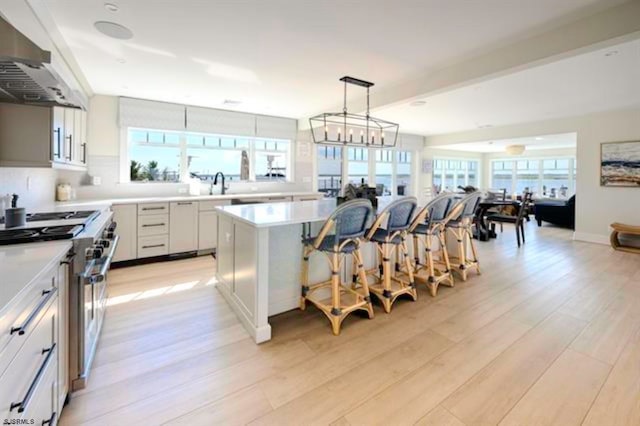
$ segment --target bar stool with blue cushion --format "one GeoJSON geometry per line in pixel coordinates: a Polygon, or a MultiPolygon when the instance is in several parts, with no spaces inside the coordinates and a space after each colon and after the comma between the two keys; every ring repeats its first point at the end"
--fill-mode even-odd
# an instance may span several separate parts
{"type": "Polygon", "coordinates": [[[408,252],[406,241],[408,229],[412,222],[413,215],[417,206],[417,199],[413,197],[404,197],[390,203],[380,214],[365,236],[366,240],[375,243],[379,256],[379,263],[377,268],[366,271],[368,276],[372,276],[375,281],[369,286],[371,292],[382,302],[385,312],[389,313],[394,302],[399,295],[408,294],[413,300],[417,300],[417,293],[413,275],[413,268],[408,252]],[[402,257],[404,266],[399,265],[402,257]],[[391,268],[393,258],[395,267],[391,268]]]}
{"type": "Polygon", "coordinates": [[[459,265],[458,271],[464,281],[466,281],[468,270],[473,267],[479,275],[481,272],[477,252],[473,238],[473,233],[472,228],[477,209],[480,203],[482,194],[479,190],[463,197],[459,202],[462,207],[461,213],[447,223],[446,228],[456,238],[457,254],[453,256],[449,255],[451,262],[459,265]],[[471,253],[467,252],[470,248],[471,253]]]}
{"type": "Polygon", "coordinates": [[[447,250],[445,244],[445,227],[452,218],[459,216],[462,209],[461,205],[456,206],[457,202],[453,193],[439,195],[429,202],[416,217],[409,229],[409,233],[413,235],[414,252],[414,275],[416,280],[425,281],[431,296],[435,296],[440,283],[453,287],[454,281],[447,250]],[[422,246],[424,247],[425,259],[423,264],[420,255],[422,246]],[[437,244],[438,249],[434,251],[434,239],[437,244]]]}
{"type": "Polygon", "coordinates": [[[331,322],[332,330],[336,336],[340,333],[342,321],[352,312],[356,310],[366,310],[370,319],[374,316],[362,255],[360,250],[361,240],[365,233],[370,219],[373,215],[373,210],[370,201],[361,199],[347,202],[338,207],[326,221],[317,236],[303,239],[303,260],[301,278],[302,288],[300,304],[300,309],[305,310],[307,301],[312,303],[324,313],[331,322]],[[309,284],[309,256],[316,251],[322,253],[327,257],[331,270],[331,276],[329,280],[314,284],[309,284]],[[342,266],[346,265],[345,258],[350,255],[353,257],[359,280],[348,287],[340,280],[340,271],[342,266]],[[327,298],[327,292],[318,291],[329,288],[331,298],[327,298]]]}

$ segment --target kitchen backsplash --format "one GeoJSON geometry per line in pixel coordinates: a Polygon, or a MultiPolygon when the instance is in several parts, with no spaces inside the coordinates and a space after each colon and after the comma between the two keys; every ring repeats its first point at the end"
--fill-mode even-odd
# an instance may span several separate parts
{"type": "Polygon", "coordinates": [[[22,168],[0,167],[0,194],[15,193],[19,195],[18,206],[29,208],[34,208],[43,205],[52,203],[55,199],[55,190],[57,175],[57,171],[53,169],[35,168],[22,168]]]}

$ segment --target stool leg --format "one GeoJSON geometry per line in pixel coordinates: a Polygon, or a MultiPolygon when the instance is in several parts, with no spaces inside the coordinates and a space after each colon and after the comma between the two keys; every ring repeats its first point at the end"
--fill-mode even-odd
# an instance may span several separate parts
{"type": "Polygon", "coordinates": [[[431,296],[435,296],[437,292],[437,285],[435,281],[435,271],[433,255],[432,240],[432,236],[430,232],[426,236],[426,248],[425,248],[427,260],[428,270],[428,280],[427,284],[431,296]]]}
{"type": "Polygon", "coordinates": [[[342,316],[340,301],[340,287],[339,264],[339,253],[333,253],[332,256],[331,266],[332,270],[331,282],[332,304],[331,316],[332,330],[335,336],[340,333],[341,318],[342,316]]]}
{"type": "MultiPolygon", "coordinates": [[[[442,258],[445,264],[446,269],[445,273],[448,274],[449,280],[452,287],[454,284],[454,279],[453,274],[451,270],[451,266],[448,252],[445,248],[442,253],[442,258]]],[[[446,247],[446,242],[443,230],[439,230],[437,236],[439,242],[442,247],[446,247]]]]}
{"type": "Polygon", "coordinates": [[[419,238],[418,234],[413,234],[412,239],[413,239],[414,255],[414,272],[417,272],[419,268],[420,264],[419,238]]]}
{"type": "Polygon", "coordinates": [[[383,242],[382,246],[383,258],[383,274],[382,278],[383,290],[383,296],[382,301],[385,312],[389,313],[391,309],[391,300],[392,296],[391,287],[391,260],[390,255],[389,244],[383,242]]]}
{"type": "Polygon", "coordinates": [[[306,309],[306,295],[309,289],[308,277],[309,267],[309,252],[306,246],[304,246],[303,249],[302,263],[301,274],[301,288],[300,307],[301,311],[306,309]]]}
{"type": "Polygon", "coordinates": [[[370,320],[374,315],[371,297],[370,295],[368,283],[364,266],[363,257],[359,247],[354,253],[354,257],[357,257],[357,263],[358,261],[357,269],[363,291],[365,295],[365,301],[367,301],[367,309],[370,320]]]}
{"type": "Polygon", "coordinates": [[[467,277],[466,264],[464,241],[465,240],[463,236],[457,229],[454,235],[456,236],[459,261],[459,268],[460,268],[463,281],[466,281],[467,277]]]}
{"type": "Polygon", "coordinates": [[[411,262],[409,258],[408,247],[405,238],[403,238],[401,245],[403,252],[403,254],[405,265],[409,279],[410,286],[412,289],[411,295],[412,295],[414,301],[417,300],[417,291],[414,279],[413,271],[411,266],[411,262]]]}
{"type": "Polygon", "coordinates": [[[474,263],[476,268],[476,273],[481,274],[478,256],[477,253],[477,249],[472,236],[472,232],[471,228],[468,228],[467,233],[467,238],[469,238],[469,245],[470,245],[474,263]]]}

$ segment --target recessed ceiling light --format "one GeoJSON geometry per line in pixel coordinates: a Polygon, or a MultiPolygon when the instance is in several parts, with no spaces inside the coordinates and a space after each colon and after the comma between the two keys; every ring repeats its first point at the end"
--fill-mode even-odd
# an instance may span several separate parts
{"type": "Polygon", "coordinates": [[[131,30],[119,24],[113,22],[105,21],[98,21],[94,23],[94,27],[101,33],[110,37],[123,40],[127,40],[132,38],[133,34],[131,30]]]}
{"type": "Polygon", "coordinates": [[[415,107],[420,107],[426,105],[427,102],[423,100],[417,100],[410,103],[410,106],[415,107]]]}
{"type": "Polygon", "coordinates": [[[539,141],[545,139],[542,137],[534,137],[536,138],[534,139],[539,141]]]}
{"type": "Polygon", "coordinates": [[[242,102],[238,100],[225,99],[223,102],[223,105],[230,106],[236,106],[241,104],[242,102]]]}
{"type": "Polygon", "coordinates": [[[110,3],[105,3],[104,5],[105,9],[111,12],[116,12],[120,9],[119,8],[116,4],[110,3]]]}
{"type": "Polygon", "coordinates": [[[604,55],[604,56],[609,57],[617,55],[620,52],[616,50],[612,50],[607,52],[604,55]]]}

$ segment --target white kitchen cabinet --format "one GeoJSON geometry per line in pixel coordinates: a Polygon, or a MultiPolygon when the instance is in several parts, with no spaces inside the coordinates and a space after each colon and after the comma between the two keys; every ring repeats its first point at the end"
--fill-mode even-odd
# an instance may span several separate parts
{"type": "Polygon", "coordinates": [[[182,202],[174,202],[170,203],[170,211],[169,218],[170,222],[169,231],[169,253],[178,253],[198,250],[198,202],[188,201],[182,202]]]}
{"type": "Polygon", "coordinates": [[[217,214],[215,211],[199,211],[198,230],[198,250],[206,250],[215,249],[217,242],[217,225],[218,227],[217,214]]]}
{"type": "Polygon", "coordinates": [[[124,205],[113,205],[112,208],[114,215],[113,219],[117,224],[116,232],[120,237],[113,260],[114,262],[130,260],[137,257],[138,238],[137,231],[137,227],[138,217],[136,204],[126,204],[124,205]]]}
{"type": "Polygon", "coordinates": [[[218,227],[217,213],[214,209],[218,206],[230,205],[230,200],[212,201],[199,201],[198,240],[198,251],[210,251],[216,248],[217,243],[218,227]]]}
{"type": "Polygon", "coordinates": [[[73,108],[37,106],[5,103],[0,103],[0,166],[27,167],[40,167],[61,168],[73,170],[85,170],[86,166],[82,161],[85,154],[81,148],[83,126],[86,126],[86,112],[73,108]]]}
{"type": "Polygon", "coordinates": [[[58,354],[58,362],[56,386],[57,401],[56,401],[56,412],[60,413],[64,404],[67,395],[69,391],[69,372],[68,368],[69,364],[69,305],[68,280],[69,276],[70,264],[73,258],[73,254],[69,254],[65,259],[61,261],[57,271],[58,293],[58,344],[57,348],[58,354]]]}
{"type": "Polygon", "coordinates": [[[230,292],[233,292],[234,280],[234,232],[235,234],[233,221],[229,216],[223,215],[218,216],[218,234],[217,253],[216,257],[217,261],[218,276],[230,290],[230,292]]]}
{"type": "Polygon", "coordinates": [[[233,271],[233,293],[247,318],[253,323],[255,323],[257,270],[254,266],[257,262],[257,234],[254,228],[248,225],[236,221],[234,224],[233,271]]]}

